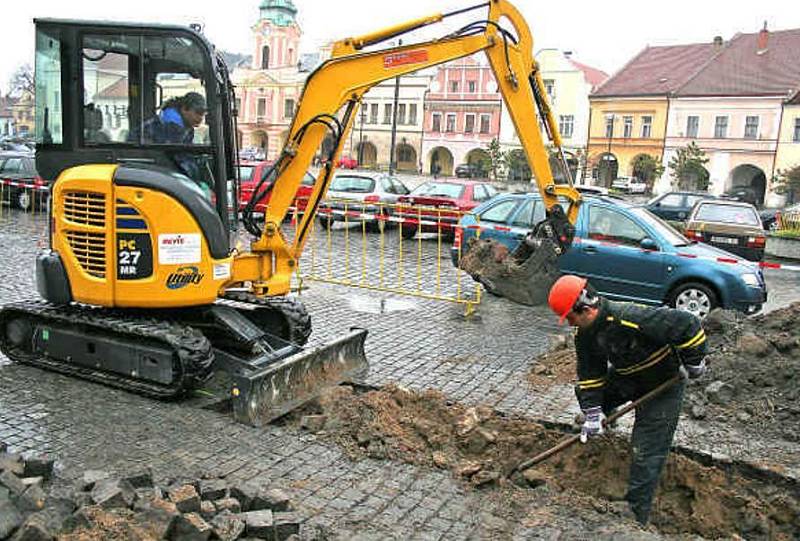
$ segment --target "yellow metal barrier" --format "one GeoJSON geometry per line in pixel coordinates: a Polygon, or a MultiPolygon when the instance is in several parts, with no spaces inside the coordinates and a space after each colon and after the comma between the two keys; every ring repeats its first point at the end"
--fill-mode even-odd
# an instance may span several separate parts
{"type": "MultiPolygon", "coordinates": [[[[311,230],[303,256],[297,267],[297,277],[299,285],[308,280],[454,303],[464,306],[465,315],[470,316],[481,302],[481,287],[467,288],[462,285],[462,273],[451,262],[451,242],[456,236],[457,224],[463,213],[454,208],[449,209],[378,202],[364,202],[334,198],[323,201],[311,230]]],[[[461,258],[461,245],[455,248],[457,260],[461,258]]],[[[299,222],[296,213],[291,220],[294,225],[299,222]]],[[[305,207],[295,203],[295,209],[305,207]]]]}

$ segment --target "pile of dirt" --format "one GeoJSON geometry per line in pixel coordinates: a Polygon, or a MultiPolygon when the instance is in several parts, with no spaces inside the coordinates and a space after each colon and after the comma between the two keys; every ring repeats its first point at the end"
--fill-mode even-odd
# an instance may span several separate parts
{"type": "Polygon", "coordinates": [[[732,312],[717,311],[710,314],[705,324],[709,340],[710,352],[707,358],[709,369],[700,386],[691,386],[685,405],[690,416],[745,430],[754,437],[800,442],[800,326],[796,325],[800,317],[800,302],[754,318],[744,318],[732,312]]]}
{"type": "MultiPolygon", "coordinates": [[[[626,489],[630,455],[627,439],[609,435],[586,445],[576,445],[521,474],[508,475],[519,462],[550,448],[566,436],[523,418],[505,416],[487,407],[469,407],[449,401],[437,391],[415,392],[396,386],[389,386],[383,389],[359,393],[348,387],[341,387],[322,397],[317,404],[288,418],[289,423],[312,428],[323,438],[336,442],[353,458],[369,457],[396,460],[448,470],[474,487],[500,491],[509,502],[527,502],[530,489],[546,487],[554,503],[572,508],[612,509],[620,505],[626,489]]],[[[796,486],[784,486],[751,478],[730,468],[726,470],[705,466],[684,456],[670,456],[654,511],[653,522],[663,533],[688,533],[711,537],[743,535],[750,539],[790,539],[800,537],[800,492],[796,486]]]]}

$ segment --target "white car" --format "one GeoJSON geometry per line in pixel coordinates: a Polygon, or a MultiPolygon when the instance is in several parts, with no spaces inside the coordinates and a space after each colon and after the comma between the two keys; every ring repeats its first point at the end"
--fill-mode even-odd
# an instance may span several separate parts
{"type": "Polygon", "coordinates": [[[614,189],[628,193],[635,194],[642,194],[646,192],[647,184],[634,177],[619,177],[613,181],[611,187],[614,189]]]}

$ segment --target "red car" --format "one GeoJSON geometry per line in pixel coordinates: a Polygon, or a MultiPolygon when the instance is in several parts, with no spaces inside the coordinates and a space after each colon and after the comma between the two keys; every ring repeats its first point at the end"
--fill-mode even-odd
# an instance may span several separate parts
{"type": "MultiPolygon", "coordinates": [[[[238,166],[241,184],[241,189],[239,205],[239,210],[242,211],[251,199],[256,188],[261,179],[268,173],[272,162],[262,161],[260,162],[240,162],[238,166]]],[[[297,207],[299,212],[304,211],[306,207],[316,179],[311,173],[306,172],[296,194],[297,207]]],[[[265,199],[256,204],[254,211],[264,213],[271,196],[271,192],[265,199]]],[[[268,186],[273,179],[265,181],[262,189],[268,186]]]]}
{"type": "Polygon", "coordinates": [[[358,167],[358,161],[351,157],[345,156],[341,156],[338,163],[338,167],[344,169],[354,169],[358,167]]]}
{"type": "Polygon", "coordinates": [[[424,232],[436,232],[441,230],[443,235],[452,238],[455,232],[454,228],[463,214],[470,211],[479,204],[497,195],[497,190],[487,182],[463,179],[431,180],[419,186],[408,195],[399,197],[399,203],[409,205],[408,207],[400,206],[397,211],[397,216],[405,219],[401,226],[401,231],[404,238],[411,238],[420,230],[424,232]]]}

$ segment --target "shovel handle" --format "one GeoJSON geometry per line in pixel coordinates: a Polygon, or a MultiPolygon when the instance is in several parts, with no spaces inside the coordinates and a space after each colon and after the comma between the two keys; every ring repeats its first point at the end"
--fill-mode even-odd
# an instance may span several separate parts
{"type": "MultiPolygon", "coordinates": [[[[661,384],[638,399],[617,410],[606,419],[607,424],[612,423],[632,410],[653,398],[662,392],[683,379],[679,373],[661,384]]],[[[511,474],[517,471],[523,471],[565,449],[571,446],[580,440],[580,433],[569,437],[551,448],[537,455],[518,464],[511,472],[511,474]]]]}

